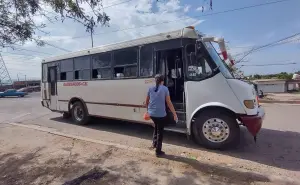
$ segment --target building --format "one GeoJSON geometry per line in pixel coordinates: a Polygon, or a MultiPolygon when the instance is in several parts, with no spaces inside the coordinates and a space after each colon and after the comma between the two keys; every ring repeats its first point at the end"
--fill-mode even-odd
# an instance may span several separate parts
{"type": "Polygon", "coordinates": [[[0,92],[4,91],[8,89],[20,89],[26,87],[40,87],[40,85],[41,81],[39,80],[30,80],[26,81],[14,81],[12,85],[1,85],[0,88],[0,92]]]}
{"type": "Polygon", "coordinates": [[[30,86],[40,86],[41,81],[39,80],[30,80],[26,81],[17,81],[13,82],[13,87],[16,89],[18,89],[30,86]]]}
{"type": "Polygon", "coordinates": [[[299,91],[299,88],[300,80],[293,80],[275,79],[262,79],[258,80],[254,80],[253,83],[254,83],[258,86],[257,87],[258,92],[262,91],[265,93],[283,93],[291,91],[299,91]]]}

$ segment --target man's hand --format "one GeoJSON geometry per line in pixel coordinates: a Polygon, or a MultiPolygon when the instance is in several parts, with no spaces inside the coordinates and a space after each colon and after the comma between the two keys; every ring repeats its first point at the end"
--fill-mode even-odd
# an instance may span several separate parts
{"type": "Polygon", "coordinates": [[[174,116],[174,120],[177,124],[178,121],[178,118],[176,113],[172,116],[174,116]]]}

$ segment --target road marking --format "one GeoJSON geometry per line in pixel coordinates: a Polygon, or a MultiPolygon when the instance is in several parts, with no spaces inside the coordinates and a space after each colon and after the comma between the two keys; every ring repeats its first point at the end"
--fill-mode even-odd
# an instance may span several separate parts
{"type": "Polygon", "coordinates": [[[26,116],[32,114],[30,113],[24,113],[26,114],[22,114],[18,116],[12,118],[12,120],[26,116]]]}

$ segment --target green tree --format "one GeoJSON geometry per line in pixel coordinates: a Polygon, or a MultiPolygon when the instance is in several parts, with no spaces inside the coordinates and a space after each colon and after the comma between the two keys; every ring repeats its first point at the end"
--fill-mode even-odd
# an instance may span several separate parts
{"type": "Polygon", "coordinates": [[[42,32],[46,25],[44,23],[40,24],[36,24],[34,20],[35,16],[41,16],[45,17],[50,21],[49,12],[44,8],[49,7],[60,16],[55,18],[64,21],[66,17],[72,19],[82,24],[85,28],[87,32],[93,33],[96,26],[100,24],[102,26],[107,26],[110,19],[106,13],[102,11],[102,0],[0,0],[0,47],[11,47],[16,44],[24,44],[24,42],[29,40],[34,41],[39,45],[43,45],[44,43],[36,33],[38,32],[42,32]],[[87,12],[82,8],[87,5],[91,11],[87,12]]]}
{"type": "Polygon", "coordinates": [[[256,74],[252,76],[254,77],[252,78],[257,79],[261,79],[261,75],[257,74],[256,74]]]}
{"type": "Polygon", "coordinates": [[[291,80],[293,75],[294,74],[283,72],[280,73],[275,76],[279,79],[282,79],[291,80]]]}

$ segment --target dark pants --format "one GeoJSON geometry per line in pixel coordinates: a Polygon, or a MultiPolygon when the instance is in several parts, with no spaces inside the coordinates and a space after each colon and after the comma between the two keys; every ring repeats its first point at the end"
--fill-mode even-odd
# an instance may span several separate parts
{"type": "Polygon", "coordinates": [[[166,123],[167,119],[167,117],[160,117],[162,118],[155,117],[151,117],[151,118],[153,121],[155,125],[154,129],[153,138],[153,145],[156,149],[156,152],[161,152],[162,147],[163,135],[164,127],[166,123]]]}

